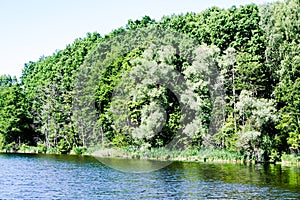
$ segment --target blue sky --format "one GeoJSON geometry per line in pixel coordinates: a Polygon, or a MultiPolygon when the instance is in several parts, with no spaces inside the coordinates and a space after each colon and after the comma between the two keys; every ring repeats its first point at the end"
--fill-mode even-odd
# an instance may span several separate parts
{"type": "Polygon", "coordinates": [[[112,30],[125,25],[129,19],[135,20],[140,18],[145,15],[158,20],[164,15],[179,14],[189,12],[200,12],[212,6],[217,6],[223,8],[228,8],[234,5],[238,6],[251,3],[262,4],[273,0],[216,0],[212,1],[196,0],[146,0],[111,0],[107,1],[101,0],[0,0],[0,74],[8,74],[20,77],[25,62],[38,60],[43,55],[51,55],[56,49],[63,49],[68,44],[72,43],[76,38],[85,37],[86,33],[96,31],[102,35],[108,33],[112,30]]]}

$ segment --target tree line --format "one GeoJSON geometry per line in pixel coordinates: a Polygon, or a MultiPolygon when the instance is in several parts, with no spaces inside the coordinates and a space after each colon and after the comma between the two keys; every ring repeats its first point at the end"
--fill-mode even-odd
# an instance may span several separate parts
{"type": "MultiPolygon", "coordinates": [[[[0,79],[0,148],[19,148],[23,145],[42,146],[45,150],[54,149],[59,152],[66,153],[75,148],[100,145],[113,145],[123,148],[133,147],[138,148],[160,148],[168,144],[181,128],[183,117],[180,102],[167,86],[155,84],[135,84],[126,79],[126,75],[140,72],[136,69],[151,70],[151,65],[169,67],[179,72],[196,95],[199,100],[194,102],[197,109],[196,119],[191,126],[185,128],[188,133],[192,133],[190,142],[185,148],[218,148],[238,152],[250,159],[260,161],[279,160],[283,153],[300,155],[300,41],[299,37],[300,27],[300,2],[295,0],[259,5],[253,4],[225,9],[213,7],[199,13],[191,13],[163,17],[159,22],[146,16],[139,20],[129,20],[126,26],[115,30],[103,37],[96,33],[88,33],[85,38],[76,39],[72,44],[50,56],[42,57],[37,61],[26,63],[20,80],[5,74],[0,79]],[[139,43],[139,33],[152,28],[179,32],[180,38],[167,35],[164,48],[139,43]],[[212,109],[217,102],[211,97],[222,85],[222,108],[212,109]],[[122,99],[114,98],[119,88],[132,92],[122,99]],[[79,91],[84,92],[85,103],[76,102],[74,96],[79,91]],[[210,82],[205,75],[214,73],[211,68],[219,69],[214,82],[210,82]],[[215,132],[210,128],[213,122],[218,124],[218,128],[215,132]],[[116,114],[115,111],[122,109],[127,112],[116,114]],[[156,126],[165,118],[163,127],[156,126]],[[86,102],[90,102],[94,110],[90,110],[86,102]],[[162,106],[164,113],[155,107],[162,106]],[[190,43],[184,37],[190,38],[194,43],[190,43]],[[87,63],[96,64],[82,68],[87,63]],[[98,77],[92,82],[88,82],[92,77],[98,77]],[[111,48],[113,42],[119,48],[111,48]],[[171,43],[179,49],[167,46],[171,43]],[[134,48],[129,47],[128,43],[134,44],[134,48]],[[220,116],[214,120],[212,116],[220,116]]],[[[149,32],[147,37],[157,40],[158,34],[149,32]]]]}

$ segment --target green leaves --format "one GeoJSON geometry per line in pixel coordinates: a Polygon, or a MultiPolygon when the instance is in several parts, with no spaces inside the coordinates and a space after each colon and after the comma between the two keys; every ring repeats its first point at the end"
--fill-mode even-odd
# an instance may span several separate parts
{"type": "Polygon", "coordinates": [[[252,4],[239,7],[233,7],[226,10],[214,7],[197,14],[193,13],[164,17],[158,22],[146,16],[139,20],[129,20],[125,28],[116,29],[102,39],[98,33],[88,33],[85,38],[79,38],[62,50],[57,51],[51,56],[42,56],[38,61],[26,63],[20,82],[9,76],[0,76],[0,146],[14,146],[20,143],[36,144],[37,142],[45,148],[56,148],[64,154],[81,146],[101,144],[114,144],[119,147],[134,145],[146,148],[163,146],[172,140],[177,131],[185,128],[185,134],[193,137],[193,142],[188,145],[221,147],[243,152],[247,156],[261,160],[268,160],[271,153],[277,156],[284,152],[300,153],[299,111],[300,107],[300,59],[299,55],[300,5],[298,0],[289,0],[260,6],[252,4]],[[167,72],[171,69],[178,71],[189,87],[196,95],[184,94],[184,103],[196,110],[196,118],[184,128],[180,124],[184,118],[179,98],[165,85],[155,83],[161,80],[172,80],[174,74],[167,72]],[[128,94],[125,99],[115,98],[119,92],[128,94]],[[143,82],[136,83],[128,78],[130,75],[143,82]],[[146,74],[151,74],[148,78],[142,79],[146,74]],[[159,126],[165,121],[164,127],[159,126]],[[162,44],[158,49],[158,43],[162,44]]]}
{"type": "Polygon", "coordinates": [[[26,112],[24,102],[24,97],[19,84],[16,79],[9,76],[0,76],[0,134],[2,138],[2,146],[7,145],[14,142],[18,144],[20,143],[33,144],[33,132],[29,126],[29,119],[26,112]]]}

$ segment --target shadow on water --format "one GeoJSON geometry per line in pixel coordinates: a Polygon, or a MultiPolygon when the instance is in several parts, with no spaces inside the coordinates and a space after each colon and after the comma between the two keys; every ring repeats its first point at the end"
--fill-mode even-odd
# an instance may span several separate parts
{"type": "Polygon", "coordinates": [[[185,177],[191,181],[195,181],[199,180],[206,181],[221,181],[225,183],[250,184],[256,185],[262,187],[272,187],[280,189],[284,189],[299,193],[300,193],[300,168],[296,166],[286,166],[270,164],[262,165],[249,165],[239,164],[221,163],[223,164],[215,163],[201,163],[175,162],[164,169],[166,170],[178,172],[178,169],[182,170],[185,175],[185,177]]]}
{"type": "Polygon", "coordinates": [[[91,156],[81,156],[75,155],[57,154],[33,154],[27,153],[29,154],[24,153],[18,154],[20,153],[10,153],[8,154],[4,153],[0,153],[0,158],[10,159],[14,159],[21,158],[25,160],[27,159],[46,160],[57,162],[61,161],[62,162],[71,162],[88,163],[92,162],[94,163],[98,161],[93,157],[91,156]]]}

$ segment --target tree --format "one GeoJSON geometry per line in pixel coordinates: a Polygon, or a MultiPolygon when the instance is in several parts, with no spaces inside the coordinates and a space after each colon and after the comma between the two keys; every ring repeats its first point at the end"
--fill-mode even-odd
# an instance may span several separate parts
{"type": "Polygon", "coordinates": [[[18,146],[21,144],[35,145],[34,138],[34,132],[29,125],[30,121],[27,114],[24,104],[24,97],[20,85],[15,77],[8,76],[0,76],[0,134],[2,138],[2,143],[0,146],[4,146],[12,143],[18,146]]]}
{"type": "Polygon", "coordinates": [[[277,123],[278,116],[276,115],[277,111],[274,105],[274,101],[266,99],[253,97],[253,93],[245,90],[243,90],[239,97],[239,101],[236,107],[239,113],[240,128],[238,133],[237,146],[239,148],[243,151],[247,152],[249,156],[253,158],[257,161],[268,161],[273,147],[273,142],[271,138],[276,138],[276,134],[272,133],[272,127],[277,123]]]}

